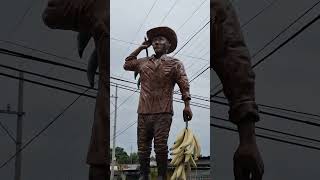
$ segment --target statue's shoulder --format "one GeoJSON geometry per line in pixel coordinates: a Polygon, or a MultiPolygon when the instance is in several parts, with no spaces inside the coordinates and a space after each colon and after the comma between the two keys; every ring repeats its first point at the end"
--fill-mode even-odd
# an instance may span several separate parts
{"type": "Polygon", "coordinates": [[[166,59],[173,62],[174,63],[180,63],[181,61],[175,57],[170,56],[166,56],[166,59]]]}

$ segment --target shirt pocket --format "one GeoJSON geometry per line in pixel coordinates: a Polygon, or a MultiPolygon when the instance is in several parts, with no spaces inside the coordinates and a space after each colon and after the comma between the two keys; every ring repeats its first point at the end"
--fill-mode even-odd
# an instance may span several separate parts
{"type": "Polygon", "coordinates": [[[171,63],[163,63],[162,70],[163,79],[164,78],[169,79],[173,78],[174,70],[174,65],[171,63]]]}

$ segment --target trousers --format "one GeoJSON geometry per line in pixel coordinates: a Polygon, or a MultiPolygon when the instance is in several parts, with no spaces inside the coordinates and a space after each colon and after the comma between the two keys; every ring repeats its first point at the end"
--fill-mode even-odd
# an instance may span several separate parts
{"type": "Polygon", "coordinates": [[[138,114],[138,125],[137,129],[138,141],[138,154],[140,161],[140,166],[143,167],[144,174],[147,174],[149,171],[150,156],[152,148],[152,141],[154,138],[154,148],[156,155],[157,164],[159,169],[165,173],[167,165],[168,151],[168,147],[167,143],[170,129],[172,121],[172,114],[168,113],[160,113],[158,114],[138,114]]]}

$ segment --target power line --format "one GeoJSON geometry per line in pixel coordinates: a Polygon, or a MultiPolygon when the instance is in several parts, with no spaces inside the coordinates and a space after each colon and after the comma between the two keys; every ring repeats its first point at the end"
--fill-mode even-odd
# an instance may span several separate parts
{"type": "Polygon", "coordinates": [[[184,22],[181,26],[180,25],[178,29],[177,27],[177,31],[178,31],[191,19],[194,15],[203,5],[207,0],[202,1],[201,3],[191,14],[184,22]]]}
{"type": "Polygon", "coordinates": [[[175,0],[175,1],[172,5],[169,10],[160,22],[160,25],[164,22],[173,9],[175,7],[179,0],[175,0]]]}
{"type": "MultiPolygon", "coordinates": [[[[205,59],[201,57],[199,57],[183,54],[181,53],[178,55],[187,57],[191,58],[196,59],[207,62],[209,61],[209,59],[205,59]]],[[[112,40],[122,42],[128,44],[130,44],[138,46],[141,44],[131,42],[129,41],[122,40],[117,38],[109,38],[112,40]]],[[[88,65],[85,63],[84,63],[84,64],[88,65]]]]}
{"type": "MultiPolygon", "coordinates": [[[[320,140],[312,138],[301,136],[289,133],[287,133],[280,131],[275,130],[262,127],[256,126],[254,127],[257,129],[268,131],[274,133],[276,133],[284,135],[291,136],[297,138],[303,139],[315,142],[318,142],[319,144],[320,140]]],[[[227,122],[231,122],[230,121],[224,118],[219,117],[215,116],[209,116],[212,118],[223,121],[227,122]]]]}
{"type": "MultiPolygon", "coordinates": [[[[309,27],[318,20],[319,20],[320,16],[320,15],[317,15],[315,18],[308,23],[295,33],[282,43],[278,46],[272,51],[265,56],[254,64],[252,67],[252,69],[253,69],[264,61],[269,57],[272,55],[287,44],[296,37],[309,27]]],[[[218,94],[222,92],[222,89],[220,89],[220,90],[213,94],[212,97],[214,97],[218,95],[218,94]]]]}
{"type": "MultiPolygon", "coordinates": [[[[189,52],[190,50],[188,50],[192,48],[191,47],[195,46],[198,42],[198,44],[203,42],[198,40],[202,39],[200,37],[198,38],[197,39],[193,41],[192,46],[191,44],[187,50],[183,50],[189,52]]],[[[195,29],[200,29],[204,23],[205,24],[209,19],[210,22],[210,15],[208,16],[202,20],[199,24],[199,26],[195,29]]],[[[207,39],[210,41],[210,40],[208,37],[207,39]]],[[[192,50],[193,52],[194,50],[195,49],[192,50]]],[[[197,45],[196,47],[198,47],[197,45]]]]}
{"type": "Polygon", "coordinates": [[[25,81],[25,82],[29,82],[30,83],[35,84],[46,87],[59,90],[67,92],[74,94],[81,95],[92,98],[95,98],[95,96],[85,94],[75,91],[59,87],[43,83],[31,80],[24,78],[22,78],[11,75],[5,73],[1,73],[0,71],[0,75],[11,78],[20,80],[21,79],[25,81]]]}
{"type": "MultiPolygon", "coordinates": [[[[276,114],[263,111],[260,110],[259,112],[266,115],[270,115],[273,116],[290,120],[298,122],[306,123],[307,124],[317,126],[318,126],[319,128],[320,124],[312,122],[301,120],[294,118],[289,117],[276,114]]],[[[19,69],[10,67],[8,66],[4,66],[0,64],[1,67],[6,67],[17,71],[21,71],[27,73],[31,73],[31,74],[50,79],[61,82],[71,84],[85,88],[89,88],[89,86],[86,86],[75,83],[70,82],[62,80],[56,78],[52,78],[47,76],[40,75],[35,73],[32,73],[27,71],[23,71],[19,69]]],[[[47,84],[34,81],[27,79],[24,78],[25,81],[28,82],[51,88],[60,90],[71,93],[80,95],[79,94],[79,92],[74,91],[47,84]]],[[[121,89],[129,90],[130,91],[137,92],[138,89],[134,89],[128,86],[120,84],[114,83],[115,84],[119,85],[121,89]]],[[[0,73],[0,75],[16,79],[21,79],[18,77],[3,73],[0,73]]],[[[213,100],[212,102],[228,106],[228,105],[229,104],[218,101],[213,100]]],[[[86,94],[85,96],[93,98],[95,98],[95,96],[88,95],[86,94]]],[[[202,107],[203,109],[204,105],[202,104],[198,104],[198,107],[202,107]]],[[[199,98],[195,98],[200,100],[209,101],[204,99],[199,98]]],[[[121,106],[123,104],[122,102],[121,106]]]]}
{"type": "MultiPolygon", "coordinates": [[[[149,10],[147,14],[141,24],[140,24],[138,29],[134,36],[134,39],[132,40],[133,42],[136,38],[142,27],[149,16],[154,7],[158,1],[159,0],[154,0],[154,1],[151,8],[149,10]]],[[[127,49],[128,52],[130,48],[130,44],[127,49]]]]}
{"type": "MultiPolygon", "coordinates": [[[[320,148],[318,147],[307,145],[299,143],[289,141],[277,138],[272,137],[259,134],[256,134],[256,136],[264,139],[268,139],[273,141],[280,142],[292,145],[294,145],[310,149],[319,150],[320,150],[320,148]]],[[[239,132],[237,130],[229,127],[223,126],[217,124],[211,123],[210,126],[212,126],[216,128],[222,129],[235,132],[239,132]]]]}
{"type": "MultiPolygon", "coordinates": [[[[240,27],[243,28],[249,24],[256,18],[265,11],[269,8],[277,1],[279,0],[275,0],[272,2],[267,6],[260,11],[251,18],[240,27]]],[[[197,78],[207,70],[210,68],[210,67],[209,65],[206,69],[206,70],[202,71],[198,76],[190,81],[190,82],[197,78]]],[[[197,74],[200,70],[201,72],[202,67],[198,72],[194,73],[197,74]]],[[[199,6],[201,7],[202,5],[206,0],[199,6]]]]}
{"type": "MultiPolygon", "coordinates": [[[[39,62],[53,65],[58,66],[75,70],[85,72],[87,72],[87,70],[83,68],[78,67],[69,65],[62,63],[60,63],[53,61],[47,59],[41,58],[34,56],[29,55],[15,51],[10,50],[2,48],[0,48],[0,54],[3,54],[18,57],[39,62]]],[[[111,76],[110,78],[112,79],[121,81],[126,82],[133,84],[137,84],[134,82],[130,81],[119,78],[113,77],[111,76]]],[[[99,73],[97,71],[95,74],[99,75],[99,73]]]]}
{"type": "Polygon", "coordinates": [[[0,40],[1,42],[14,45],[20,47],[34,51],[42,53],[54,57],[65,60],[75,63],[83,65],[87,65],[88,64],[80,61],[79,61],[69,58],[61,56],[45,51],[33,48],[25,45],[19,44],[15,42],[4,40],[0,40]]]}
{"type": "MultiPolygon", "coordinates": [[[[188,82],[190,83],[196,79],[200,76],[210,68],[210,66],[209,66],[206,68],[193,78],[188,82]]],[[[202,69],[201,67],[200,71],[202,69]]],[[[205,66],[206,66],[206,65],[205,64],[205,66]]]]}
{"type": "Polygon", "coordinates": [[[206,24],[195,33],[183,46],[176,52],[175,53],[173,56],[174,56],[180,52],[191,40],[205,28],[210,22],[210,19],[206,24]]]}
{"type": "Polygon", "coordinates": [[[278,1],[279,0],[275,0],[273,1],[266,6],[266,7],[261,10],[256,14],[248,20],[248,21],[241,25],[241,28],[243,28],[249,24],[256,18],[268,9],[278,1]]]}
{"type": "MultiPolygon", "coordinates": [[[[123,40],[115,38],[109,38],[112,40],[122,42],[128,44],[130,44],[138,46],[141,44],[139,44],[128,41],[123,40]]],[[[193,56],[180,53],[179,55],[182,56],[189,57],[194,59],[198,59],[203,61],[207,61],[206,62],[210,60],[206,59],[205,59],[201,57],[197,57],[193,56]]]]}
{"type": "MultiPolygon", "coordinates": [[[[309,113],[293,110],[282,108],[277,107],[268,105],[261,104],[257,104],[258,106],[271,108],[285,111],[292,112],[299,114],[302,114],[311,116],[320,117],[319,115],[315,114],[309,113]]],[[[205,99],[207,98],[202,96],[196,95],[192,95],[190,96],[194,99],[197,99],[202,101],[206,101],[208,102],[211,100],[205,99]]],[[[180,95],[182,94],[178,92],[174,94],[180,95]]],[[[226,98],[218,96],[218,98],[226,99],[226,98]]],[[[222,105],[227,105],[227,103],[226,103],[222,105]]],[[[123,86],[125,86],[124,84],[123,86]]],[[[128,87],[127,85],[126,87],[128,87]]]]}
{"type": "MultiPolygon", "coordinates": [[[[262,110],[258,110],[258,112],[262,114],[267,115],[274,117],[279,117],[277,118],[285,119],[291,121],[307,124],[313,126],[320,127],[320,124],[318,123],[308,121],[290,117],[277,114],[268,112],[262,110]]],[[[226,106],[229,106],[228,103],[226,103],[214,100],[211,100],[211,102],[215,102],[214,103],[226,106]]]]}
{"type": "Polygon", "coordinates": [[[87,89],[84,91],[74,100],[62,111],[49,123],[34,136],[29,140],[13,155],[6,161],[0,166],[0,169],[4,167],[13,159],[26,148],[35,140],[44,132],[58,120],[73,104],[83,95],[85,95],[85,93],[90,89],[87,89]]]}
{"type": "Polygon", "coordinates": [[[260,60],[253,65],[253,68],[257,66],[261,63],[266,59],[272,55],[281,48],[289,42],[300,34],[306,29],[309,27],[318,20],[319,20],[320,16],[319,14],[318,16],[317,16],[311,21],[304,26],[297,32],[290,37],[285,41],[278,46],[277,48],[270,52],[270,53],[260,60]]]}
{"type": "MultiPolygon", "coordinates": [[[[308,13],[320,3],[320,1],[317,1],[317,2],[303,13],[297,18],[293,21],[285,28],[266,44],[254,54],[251,58],[254,58],[274,41],[290,28],[292,26],[297,22],[304,16],[308,13]]],[[[255,63],[252,67],[253,68],[254,68],[258,65],[264,61],[282,47],[302,32],[316,21],[319,19],[319,14],[318,17],[317,17],[304,26],[297,32],[286,40],[286,41],[281,44],[271,52],[260,60],[255,63]]],[[[221,89],[215,93],[214,94],[213,96],[216,96],[222,92],[222,89],[221,89]]],[[[220,83],[214,88],[215,89],[222,84],[220,83]]]]}
{"type": "Polygon", "coordinates": [[[4,125],[0,120],[0,126],[6,133],[11,140],[16,144],[18,142],[16,140],[10,132],[6,126],[4,126],[4,125]]]}
{"type": "MultiPolygon", "coordinates": [[[[294,113],[306,115],[316,117],[320,117],[320,115],[311,113],[304,112],[295,110],[288,109],[280,107],[272,106],[258,103],[257,105],[261,107],[273,109],[284,111],[294,113]]],[[[221,96],[217,96],[214,98],[218,98],[226,100],[226,98],[221,96]]],[[[317,118],[316,120],[318,120],[317,118]]]]}
{"type": "MultiPolygon", "coordinates": [[[[295,118],[285,116],[272,113],[260,110],[259,109],[259,113],[271,116],[289,120],[306,124],[315,126],[320,127],[320,124],[313,122],[303,120],[295,118]]],[[[56,89],[74,94],[81,95],[92,98],[95,98],[95,96],[93,96],[81,93],[63,88],[38,82],[37,81],[33,81],[28,79],[22,78],[23,80],[30,83],[37,84],[42,86],[51,88],[56,89]]],[[[201,108],[209,109],[211,108],[203,104],[192,102],[190,105],[201,108]]],[[[18,77],[3,73],[0,72],[0,75],[16,79],[22,79],[19,77],[18,77]]],[[[227,106],[229,104],[218,101],[213,100],[212,102],[227,106]]],[[[128,88],[123,87],[119,87],[119,88],[134,92],[138,91],[128,88]]],[[[174,102],[176,102],[183,103],[183,102],[175,98],[174,97],[174,102]]],[[[110,86],[114,86],[116,85],[112,85],[110,86]]]]}
{"type": "Polygon", "coordinates": [[[111,115],[114,111],[115,112],[116,109],[118,109],[130,99],[138,90],[137,88],[133,93],[126,98],[123,102],[122,101],[118,107],[117,105],[117,107],[112,113],[111,111],[111,115]]]}
{"type": "MultiPolygon", "coordinates": [[[[61,82],[63,83],[72,85],[77,86],[84,88],[91,88],[88,86],[79,84],[64,80],[56,78],[55,78],[48,76],[36,73],[33,72],[20,69],[5,65],[1,64],[0,63],[0,67],[1,67],[12,70],[16,71],[20,71],[24,73],[29,74],[43,78],[56,81],[61,82]]],[[[93,87],[92,89],[97,90],[99,89],[93,87]]]]}
{"type": "MultiPolygon", "coordinates": [[[[84,88],[90,88],[89,86],[84,85],[60,79],[36,73],[9,66],[0,64],[0,67],[6,68],[11,70],[25,72],[23,73],[29,74],[43,78],[55,81],[60,82],[71,85],[78,86],[84,88]]],[[[49,84],[39,83],[39,82],[27,79],[25,79],[27,82],[36,84],[41,85],[47,87],[56,89],[56,86],[48,85],[49,84]]],[[[58,88],[58,90],[66,91],[66,92],[78,94],[78,92],[72,91],[62,88],[58,88]]],[[[128,82],[126,83],[136,84],[133,82],[124,80],[120,78],[113,78],[119,81],[128,82]]],[[[128,87],[132,89],[131,87],[122,84],[110,82],[111,83],[128,88],[128,87]]],[[[19,78],[11,75],[5,74],[5,76],[13,78],[19,78]]],[[[91,88],[91,89],[95,90],[99,90],[97,88],[91,88]]],[[[95,96],[91,96],[89,97],[93,97],[95,96]]],[[[135,91],[138,90],[137,88],[135,91]]]]}
{"type": "Polygon", "coordinates": [[[308,13],[320,3],[320,1],[316,2],[313,6],[308,9],[297,18],[293,21],[281,31],[272,39],[256,52],[252,57],[253,58],[255,57],[262,51],[267,47],[279,37],[284,33],[297,22],[308,13]]]}
{"type": "MultiPolygon", "coordinates": [[[[272,113],[271,113],[264,111],[258,111],[263,114],[272,116],[280,118],[283,118],[289,120],[293,120],[293,121],[306,123],[310,125],[314,125],[317,126],[320,124],[314,124],[313,122],[305,121],[295,118],[287,117],[289,116],[284,116],[272,113]]],[[[290,112],[292,112],[304,114],[316,116],[319,116],[314,114],[301,112],[293,110],[292,110],[270,106],[266,105],[258,104],[259,106],[263,106],[276,109],[286,110],[290,112]]],[[[208,101],[210,100],[199,97],[193,97],[196,99],[204,101],[208,101]]],[[[229,106],[227,105],[229,104],[218,101],[214,101],[214,102],[222,105],[229,106]]],[[[199,104],[200,106],[204,106],[203,104],[199,104]]],[[[131,91],[135,88],[133,88],[129,90],[131,91]]],[[[127,87],[129,86],[121,85],[127,87]]],[[[178,92],[177,94],[179,94],[178,92]]],[[[178,100],[177,98],[176,100],[178,100]]],[[[206,108],[205,106],[204,108],[206,108]]]]}
{"type": "Polygon", "coordinates": [[[46,59],[33,56],[22,53],[20,53],[16,51],[8,50],[9,49],[0,48],[0,54],[4,54],[13,56],[35,61],[49,64],[58,66],[63,67],[80,71],[86,72],[86,69],[73,66],[65,64],[52,61],[46,59]]]}
{"type": "Polygon", "coordinates": [[[32,1],[29,5],[25,11],[23,15],[18,22],[11,30],[8,35],[9,39],[10,38],[12,34],[16,32],[16,31],[22,23],[24,20],[26,16],[30,11],[32,8],[32,7],[36,1],[32,1]]]}

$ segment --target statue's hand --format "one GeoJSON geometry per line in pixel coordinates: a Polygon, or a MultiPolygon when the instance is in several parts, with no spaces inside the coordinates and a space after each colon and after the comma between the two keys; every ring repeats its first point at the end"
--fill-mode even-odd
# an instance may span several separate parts
{"type": "Polygon", "coordinates": [[[262,180],[262,178],[264,171],[264,165],[257,145],[254,141],[254,143],[240,143],[234,155],[233,162],[234,160],[234,172],[235,180],[262,180]]]}
{"type": "Polygon", "coordinates": [[[146,49],[151,46],[151,42],[149,41],[144,41],[140,46],[141,49],[146,49]]]}
{"type": "Polygon", "coordinates": [[[183,111],[183,115],[184,121],[190,121],[191,120],[193,115],[191,110],[190,106],[186,106],[183,111]]]}

